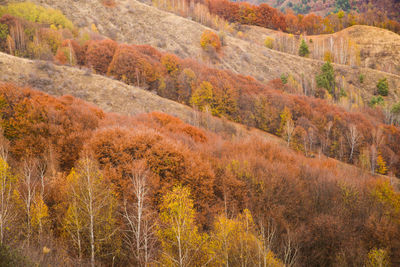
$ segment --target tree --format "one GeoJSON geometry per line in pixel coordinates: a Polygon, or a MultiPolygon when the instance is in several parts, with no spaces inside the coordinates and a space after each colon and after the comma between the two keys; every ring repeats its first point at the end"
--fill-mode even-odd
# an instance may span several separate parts
{"type": "Polygon", "coordinates": [[[221,48],[221,43],[218,35],[212,31],[208,30],[205,30],[202,34],[200,41],[200,46],[205,50],[209,50],[210,48],[214,49],[218,52],[221,48]]]}
{"type": "Polygon", "coordinates": [[[44,201],[43,197],[40,193],[36,193],[36,194],[33,200],[33,204],[31,206],[31,221],[32,229],[36,232],[40,242],[40,240],[44,231],[44,227],[47,226],[49,214],[48,208],[44,201]]]}
{"type": "Polygon", "coordinates": [[[190,192],[188,188],[178,185],[173,188],[171,192],[167,193],[164,197],[161,206],[159,215],[161,224],[158,233],[162,248],[162,263],[169,266],[177,266],[181,267],[196,266],[202,266],[208,263],[212,257],[212,253],[208,251],[206,246],[209,241],[208,235],[199,233],[195,221],[195,211],[193,207],[193,202],[190,196],[190,192]]]}
{"type": "Polygon", "coordinates": [[[235,218],[229,219],[224,215],[218,216],[215,221],[212,236],[215,243],[214,247],[216,255],[216,261],[219,265],[230,266],[277,266],[275,267],[284,266],[282,263],[269,248],[269,244],[261,241],[259,233],[258,233],[252,216],[249,210],[245,209],[242,214],[240,214],[235,218]]]}
{"type": "Polygon", "coordinates": [[[316,79],[318,87],[323,88],[325,88],[337,101],[336,87],[334,70],[332,64],[328,61],[322,66],[321,70],[321,74],[317,74],[316,79]]]}
{"type": "Polygon", "coordinates": [[[269,36],[267,37],[266,38],[264,42],[264,44],[267,48],[272,49],[274,46],[274,38],[273,38],[269,36]]]}
{"type": "Polygon", "coordinates": [[[368,254],[368,259],[366,265],[368,267],[389,267],[390,265],[390,258],[388,253],[387,250],[383,249],[378,249],[374,248],[373,250],[372,248],[368,254]]]}
{"type": "Polygon", "coordinates": [[[93,68],[97,72],[101,74],[106,74],[108,70],[109,66],[112,61],[118,45],[115,41],[108,39],[100,41],[89,41],[88,46],[86,53],[86,63],[85,61],[86,66],[93,68]]]}
{"type": "Polygon", "coordinates": [[[0,156],[0,245],[3,245],[7,231],[7,229],[10,229],[12,225],[10,224],[15,217],[15,209],[13,201],[13,192],[15,189],[16,183],[17,181],[15,176],[11,174],[11,170],[7,163],[6,159],[6,154],[1,153],[0,156]]]}
{"type": "Polygon", "coordinates": [[[388,170],[386,166],[386,163],[380,152],[378,152],[378,155],[376,160],[377,162],[377,173],[384,175],[386,175],[388,170]]]}
{"type": "Polygon", "coordinates": [[[308,56],[310,52],[309,51],[308,45],[306,43],[304,39],[302,39],[299,49],[299,55],[303,57],[304,57],[308,56]]]}
{"type": "Polygon", "coordinates": [[[155,225],[152,221],[152,215],[150,211],[149,201],[150,201],[149,197],[148,172],[142,165],[138,164],[132,169],[131,182],[131,190],[133,197],[133,201],[125,197],[124,202],[124,209],[123,216],[127,225],[127,229],[124,231],[125,241],[133,255],[138,266],[148,266],[148,265],[152,259],[152,250],[155,246],[155,225]]]}
{"type": "Polygon", "coordinates": [[[284,135],[286,139],[288,148],[290,145],[290,143],[292,138],[293,132],[294,134],[295,126],[293,120],[290,118],[288,118],[285,124],[284,129],[284,135]]]}
{"type": "MultiPolygon", "coordinates": [[[[5,24],[0,23],[0,44],[3,45],[5,44],[3,42],[7,39],[8,33],[8,26],[5,24]]],[[[0,46],[0,48],[4,49],[5,48],[0,46]]]]}
{"type": "Polygon", "coordinates": [[[213,88],[212,84],[206,81],[203,81],[198,87],[193,94],[191,100],[191,104],[203,111],[207,108],[205,107],[210,107],[212,106],[213,94],[213,88]]]}
{"type": "Polygon", "coordinates": [[[358,128],[354,125],[350,125],[348,131],[348,132],[346,135],[347,140],[350,147],[349,163],[350,162],[352,162],[353,158],[354,151],[356,147],[361,136],[357,129],[358,128]]]}
{"type": "Polygon", "coordinates": [[[389,92],[389,88],[387,79],[385,78],[378,80],[377,86],[376,84],[378,94],[382,96],[387,96],[389,92]]]}
{"type": "Polygon", "coordinates": [[[350,6],[349,0],[335,0],[335,4],[336,10],[341,10],[342,12],[345,11],[349,11],[351,8],[351,4],[350,6]]]}
{"type": "Polygon", "coordinates": [[[78,254],[81,260],[84,251],[88,251],[90,259],[91,266],[95,266],[97,257],[106,257],[115,256],[116,251],[115,246],[118,246],[118,240],[115,239],[118,229],[115,224],[115,196],[110,185],[106,183],[95,162],[87,157],[79,161],[76,171],[72,170],[67,179],[69,186],[69,192],[68,207],[64,221],[64,230],[71,239],[72,243],[78,250],[78,254]]]}
{"type": "Polygon", "coordinates": [[[25,234],[27,245],[29,248],[32,234],[32,208],[38,187],[38,180],[36,174],[36,161],[32,159],[29,159],[24,161],[21,174],[22,177],[19,180],[18,188],[15,192],[16,196],[25,216],[23,224],[24,226],[25,234]]]}

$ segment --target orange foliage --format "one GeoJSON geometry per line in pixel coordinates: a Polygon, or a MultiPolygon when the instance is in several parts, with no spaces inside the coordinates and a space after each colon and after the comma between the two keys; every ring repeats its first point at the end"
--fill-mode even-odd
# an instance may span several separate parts
{"type": "Polygon", "coordinates": [[[98,42],[99,41],[89,41],[88,46],[87,44],[86,59],[85,64],[90,67],[91,67],[97,72],[101,74],[106,74],[109,66],[113,58],[116,51],[118,45],[116,42],[109,39],[98,42]]]}
{"type": "Polygon", "coordinates": [[[209,30],[205,30],[202,34],[200,42],[201,47],[204,49],[209,49],[211,48],[217,50],[215,51],[219,51],[221,48],[221,43],[219,38],[217,34],[209,30]]]}
{"type": "MultiPolygon", "coordinates": [[[[377,182],[375,178],[352,167],[338,163],[331,159],[308,158],[287,148],[264,139],[250,138],[236,138],[232,141],[185,124],[181,120],[162,113],[154,113],[133,117],[105,114],[89,105],[70,96],[56,98],[28,89],[22,89],[9,84],[1,84],[0,91],[1,126],[4,130],[4,135],[10,142],[10,161],[17,166],[24,157],[43,158],[49,149],[56,153],[51,154],[61,163],[56,171],[69,171],[80,155],[92,155],[99,165],[103,176],[117,188],[118,201],[115,206],[119,210],[123,208],[124,198],[132,199],[130,179],[138,163],[143,164],[149,171],[147,181],[152,210],[157,211],[163,195],[176,184],[181,184],[190,188],[198,215],[197,219],[206,231],[210,229],[216,214],[222,213],[233,216],[248,208],[257,224],[274,227],[276,234],[275,251],[284,251],[289,236],[293,245],[298,248],[298,262],[308,266],[341,265],[344,261],[349,265],[362,265],[371,247],[382,246],[388,249],[393,264],[399,261],[400,243],[390,237],[400,235],[398,203],[391,201],[399,198],[398,194],[386,183],[377,182]]],[[[365,122],[361,114],[345,113],[338,108],[332,111],[322,100],[309,101],[304,97],[285,99],[285,105],[292,110],[293,119],[298,121],[305,130],[311,122],[305,116],[314,120],[317,129],[326,126],[324,121],[332,115],[334,123],[330,135],[343,134],[346,121],[360,121],[359,129],[365,137],[369,128],[360,128],[365,122]]],[[[61,219],[67,183],[64,176],[60,174],[51,185],[50,193],[46,199],[50,216],[61,219]]],[[[64,237],[57,234],[63,226],[61,220],[56,219],[53,223],[55,237],[62,242],[64,237]]],[[[398,140],[398,130],[389,127],[384,129],[391,139],[398,140]]],[[[281,95],[273,90],[270,94],[271,101],[276,101],[281,95]]],[[[116,217],[116,221],[122,221],[122,217],[116,217]]]]}
{"type": "Polygon", "coordinates": [[[4,131],[4,136],[11,141],[11,153],[18,159],[28,158],[32,156],[41,157],[52,151],[57,159],[62,170],[69,170],[78,158],[84,142],[90,136],[92,131],[98,126],[99,120],[104,116],[102,111],[88,105],[83,105],[83,101],[67,96],[57,99],[36,91],[25,89],[21,89],[12,85],[0,83],[0,93],[1,127],[4,131]]]}
{"type": "Polygon", "coordinates": [[[119,45],[119,46],[108,68],[108,74],[124,81],[129,84],[134,84],[138,86],[149,85],[157,81],[158,75],[158,66],[154,66],[150,63],[151,61],[148,56],[141,53],[133,46],[125,45],[119,45]]]}

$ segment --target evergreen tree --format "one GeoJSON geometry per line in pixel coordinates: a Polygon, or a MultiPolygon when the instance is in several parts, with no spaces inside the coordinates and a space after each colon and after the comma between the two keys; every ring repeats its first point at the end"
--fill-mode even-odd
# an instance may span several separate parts
{"type": "Polygon", "coordinates": [[[351,8],[351,4],[350,6],[349,0],[336,0],[335,3],[336,10],[349,11],[351,8]]]}
{"type": "Polygon", "coordinates": [[[382,96],[387,96],[389,91],[389,89],[388,82],[386,78],[384,78],[379,80],[376,86],[378,91],[378,94],[382,96]]]}
{"type": "Polygon", "coordinates": [[[335,75],[334,70],[332,64],[328,61],[322,66],[321,71],[321,73],[316,76],[317,86],[321,88],[325,88],[335,99],[337,99],[336,92],[335,75]]]}
{"type": "Polygon", "coordinates": [[[301,42],[299,50],[299,55],[303,57],[308,56],[310,52],[309,51],[308,45],[306,43],[304,39],[301,42]]]}

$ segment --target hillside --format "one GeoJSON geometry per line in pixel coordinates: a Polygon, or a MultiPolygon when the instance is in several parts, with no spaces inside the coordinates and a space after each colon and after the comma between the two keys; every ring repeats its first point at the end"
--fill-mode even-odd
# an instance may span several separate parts
{"type": "MultiPolygon", "coordinates": [[[[182,57],[190,57],[210,64],[214,61],[216,67],[255,77],[264,82],[281,77],[282,74],[291,74],[296,79],[298,84],[304,84],[308,89],[315,88],[315,84],[314,74],[318,72],[324,61],[310,59],[284,53],[266,48],[263,43],[268,30],[253,27],[254,34],[249,32],[250,39],[248,40],[228,35],[225,39],[226,46],[224,46],[220,55],[210,55],[202,50],[199,44],[202,32],[207,28],[195,22],[141,3],[135,0],[131,1],[117,1],[117,5],[113,9],[99,4],[97,0],[67,2],[63,1],[45,0],[37,2],[62,10],[77,26],[90,28],[93,23],[99,28],[100,33],[122,42],[140,44],[149,44],[162,50],[174,53],[182,57]]],[[[377,80],[387,76],[391,90],[390,95],[391,102],[399,101],[400,76],[367,68],[352,67],[338,64],[334,67],[347,84],[352,84],[362,96],[367,103],[375,91],[377,80]],[[365,74],[365,82],[360,85],[358,81],[360,74],[365,74]]],[[[342,88],[346,91],[350,89],[342,88]]]]}
{"type": "MultiPolygon", "coordinates": [[[[55,266],[66,267],[127,266],[212,267],[235,266],[293,267],[400,266],[400,176],[400,116],[399,35],[372,27],[354,26],[331,35],[298,36],[256,27],[228,23],[210,15],[205,5],[184,0],[154,0],[154,6],[176,12],[178,16],[134,0],[32,0],[47,7],[28,2],[0,7],[0,266],[55,266]],[[204,25],[225,30],[217,33],[204,25]],[[196,16],[185,19],[190,12],[196,16]]],[[[249,5],[212,0],[222,13],[227,5],[233,6],[236,22],[267,27],[270,18],[281,24],[283,16],[264,4],[258,10],[249,5]],[[252,24],[245,20],[256,14],[252,24]]]]}
{"type": "MultiPolygon", "coordinates": [[[[356,65],[359,60],[359,65],[365,68],[373,69],[398,75],[400,74],[400,35],[384,29],[362,25],[355,25],[338,32],[332,34],[316,35],[312,35],[306,36],[310,51],[310,57],[316,59],[323,60],[325,52],[330,51],[331,44],[332,42],[333,52],[337,57],[333,62],[340,62],[339,54],[338,50],[345,50],[346,56],[345,63],[350,65],[350,54],[358,55],[359,59],[355,59],[352,64],[356,65]]],[[[243,31],[250,40],[262,45],[264,40],[268,37],[272,37],[277,42],[283,38],[289,42],[295,41],[295,48],[299,47],[301,38],[259,27],[253,26],[243,26],[243,31]]],[[[297,48],[294,51],[289,48],[283,52],[298,54],[297,48]]],[[[278,47],[273,49],[279,49],[278,47]]]]}
{"type": "Polygon", "coordinates": [[[257,136],[275,143],[284,143],[282,139],[257,129],[250,129],[239,124],[217,118],[210,115],[204,115],[199,112],[194,110],[187,106],[167,99],[145,90],[100,75],[92,74],[90,70],[64,66],[58,66],[48,62],[42,61],[34,61],[16,57],[0,53],[0,80],[3,82],[11,82],[23,86],[28,86],[55,96],[71,95],[89,102],[97,106],[106,112],[114,112],[127,115],[136,115],[156,111],[162,112],[175,116],[192,125],[204,127],[211,131],[215,131],[230,137],[238,137],[257,136]]]}
{"type": "Polygon", "coordinates": [[[380,0],[366,0],[344,1],[333,0],[327,1],[321,1],[323,0],[315,1],[283,0],[255,0],[251,1],[242,1],[245,2],[255,3],[257,4],[266,3],[272,6],[282,10],[289,8],[300,14],[306,14],[313,13],[318,14],[323,16],[330,12],[336,12],[336,6],[342,7],[342,9],[354,10],[358,10],[360,12],[368,12],[369,10],[375,13],[379,13],[384,14],[390,18],[396,20],[400,20],[400,5],[398,1],[394,0],[388,0],[384,1],[380,0]]]}

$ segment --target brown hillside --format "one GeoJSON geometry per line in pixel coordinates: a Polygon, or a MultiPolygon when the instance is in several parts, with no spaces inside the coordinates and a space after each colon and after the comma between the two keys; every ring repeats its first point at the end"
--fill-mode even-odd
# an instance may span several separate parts
{"type": "MultiPolygon", "coordinates": [[[[199,44],[201,34],[207,27],[182,17],[162,11],[134,0],[119,0],[114,8],[105,7],[96,0],[78,1],[34,0],[39,4],[44,4],[59,9],[77,25],[81,27],[89,27],[94,23],[101,33],[122,42],[141,44],[149,44],[163,50],[175,53],[183,57],[191,57],[211,64],[210,55],[203,52],[199,44]]],[[[214,59],[215,66],[220,68],[229,69],[235,72],[253,76],[260,80],[267,81],[277,78],[286,73],[293,75],[299,84],[303,85],[309,91],[315,87],[315,75],[319,70],[324,61],[305,58],[269,49],[260,44],[264,39],[262,33],[257,32],[260,42],[251,41],[231,36],[226,37],[226,46],[224,46],[220,55],[211,55],[214,59]]],[[[399,100],[398,93],[400,86],[400,76],[366,68],[362,68],[340,65],[336,65],[337,72],[345,78],[339,83],[344,85],[345,90],[355,87],[367,102],[375,90],[376,82],[383,77],[388,77],[391,92],[389,96],[394,102],[399,100]],[[358,83],[359,74],[365,74],[365,81],[362,85],[358,83]]]]}
{"type": "MultiPolygon", "coordinates": [[[[363,67],[387,72],[398,75],[400,74],[400,35],[390,31],[376,27],[361,25],[355,25],[333,34],[315,35],[306,37],[311,54],[311,58],[323,60],[324,56],[324,52],[329,51],[332,42],[334,53],[339,54],[338,49],[346,49],[347,55],[345,63],[349,65],[352,63],[349,59],[352,53],[357,54],[361,57],[352,64],[358,64],[363,67]]],[[[301,40],[300,36],[295,36],[275,31],[260,27],[252,26],[243,26],[244,31],[248,39],[261,45],[266,37],[272,37],[275,41],[275,43],[284,38],[288,42],[295,41],[295,49],[291,50],[291,46],[283,50],[288,53],[298,53],[298,47],[301,40]]],[[[333,62],[340,62],[339,57],[333,62]]],[[[279,47],[274,47],[274,49],[279,49],[279,47]]]]}

